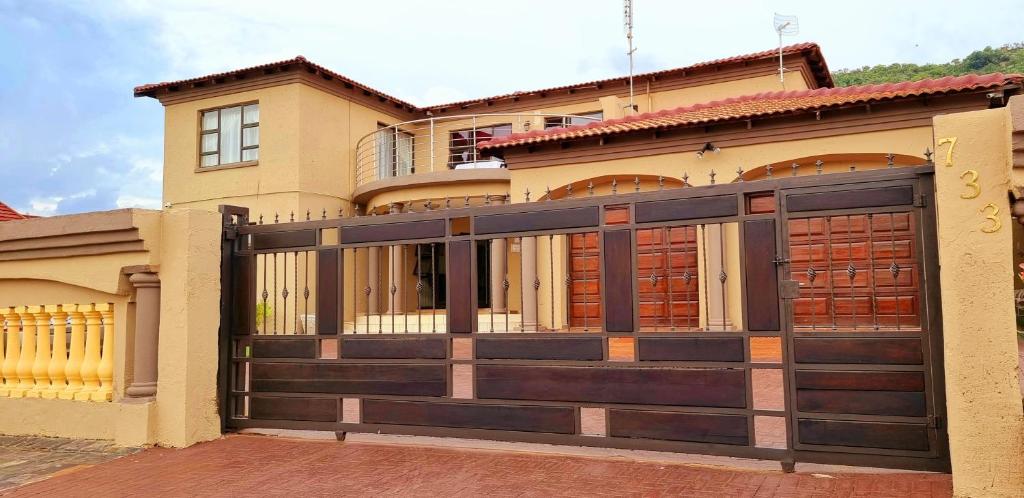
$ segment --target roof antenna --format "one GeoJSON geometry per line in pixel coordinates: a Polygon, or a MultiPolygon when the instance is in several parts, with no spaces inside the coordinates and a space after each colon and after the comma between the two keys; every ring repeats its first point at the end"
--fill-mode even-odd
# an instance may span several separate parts
{"type": "Polygon", "coordinates": [[[773,21],[774,29],[778,35],[779,45],[779,79],[785,91],[784,78],[783,53],[783,43],[782,39],[783,35],[791,36],[799,33],[799,25],[797,16],[791,15],[783,15],[775,12],[773,21]]]}
{"type": "Polygon", "coordinates": [[[631,113],[638,111],[634,101],[634,84],[633,80],[634,66],[634,54],[636,50],[633,46],[633,0],[623,0],[624,8],[623,12],[624,16],[624,28],[628,45],[627,55],[629,59],[629,108],[631,113]]]}

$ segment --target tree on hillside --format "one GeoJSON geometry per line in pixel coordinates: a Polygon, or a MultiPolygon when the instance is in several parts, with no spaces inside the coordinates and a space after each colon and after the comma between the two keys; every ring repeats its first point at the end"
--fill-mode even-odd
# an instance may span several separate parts
{"type": "Polygon", "coordinates": [[[990,73],[994,72],[1011,73],[1024,73],[1024,43],[1013,43],[996,48],[988,47],[972,52],[963,59],[955,59],[947,63],[935,64],[897,64],[868,66],[857,69],[843,69],[833,72],[836,86],[844,86],[917,80],[975,73],[990,73]]]}

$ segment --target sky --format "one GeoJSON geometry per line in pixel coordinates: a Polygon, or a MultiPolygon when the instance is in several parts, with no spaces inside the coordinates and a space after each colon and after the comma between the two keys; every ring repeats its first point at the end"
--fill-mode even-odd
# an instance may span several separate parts
{"type": "MultiPolygon", "coordinates": [[[[44,216],[129,207],[160,208],[163,120],[161,104],[152,98],[133,98],[132,88],[145,83],[181,79],[284,59],[300,55],[362,83],[420,106],[624,75],[628,70],[620,0],[412,1],[262,1],[0,0],[0,200],[23,212],[44,216]]],[[[771,22],[774,12],[799,16],[800,32],[784,43],[819,42],[831,70],[897,62],[946,62],[980,48],[1024,41],[1024,1],[994,0],[979,5],[953,1],[787,1],[769,2],[634,0],[636,65],[639,72],[679,67],[706,60],[770,49],[778,44],[771,22]]]]}

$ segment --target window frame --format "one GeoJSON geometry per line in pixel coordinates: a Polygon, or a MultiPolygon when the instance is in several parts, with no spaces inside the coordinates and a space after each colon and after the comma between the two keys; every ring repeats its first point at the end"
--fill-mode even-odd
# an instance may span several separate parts
{"type": "Polygon", "coordinates": [[[256,100],[200,109],[197,113],[197,128],[198,132],[197,149],[197,160],[195,171],[200,172],[251,166],[255,166],[259,164],[258,153],[260,146],[260,140],[257,140],[257,145],[244,146],[244,136],[246,128],[259,128],[262,121],[262,116],[254,123],[245,124],[245,107],[254,105],[259,106],[260,102],[256,100]],[[221,111],[238,107],[240,113],[239,120],[240,124],[239,131],[239,161],[228,163],[220,163],[221,141],[220,142],[221,128],[221,111]],[[216,128],[209,130],[204,130],[203,125],[204,114],[217,110],[217,119],[216,128]],[[203,140],[206,135],[217,134],[216,147],[213,152],[203,152],[203,140]],[[218,159],[218,164],[203,166],[203,158],[211,155],[216,155],[218,159]],[[257,150],[257,159],[249,160],[241,160],[246,150],[257,150]]]}
{"type": "Polygon", "coordinates": [[[474,164],[478,162],[489,160],[494,156],[481,157],[477,147],[479,140],[477,133],[482,130],[490,129],[492,138],[496,136],[492,131],[496,128],[507,127],[510,135],[514,133],[511,122],[507,123],[497,123],[465,128],[456,129],[448,131],[448,158],[447,165],[449,169],[456,169],[456,166],[466,164],[474,164]],[[466,145],[454,146],[453,135],[458,133],[468,133],[472,135],[470,139],[470,144],[466,145]],[[466,150],[471,150],[471,159],[466,161],[457,162],[453,160],[455,157],[455,151],[463,151],[466,150]]]}
{"type": "Polygon", "coordinates": [[[599,122],[604,120],[603,110],[597,110],[595,111],[578,113],[562,116],[546,117],[544,121],[544,130],[556,128],[563,128],[573,126],[578,126],[588,124],[592,122],[599,122]],[[597,117],[594,115],[600,115],[600,119],[593,120],[589,120],[584,123],[577,125],[565,122],[567,118],[571,120],[574,117],[592,118],[597,117]],[[549,122],[557,119],[562,124],[549,126],[549,122]]]}

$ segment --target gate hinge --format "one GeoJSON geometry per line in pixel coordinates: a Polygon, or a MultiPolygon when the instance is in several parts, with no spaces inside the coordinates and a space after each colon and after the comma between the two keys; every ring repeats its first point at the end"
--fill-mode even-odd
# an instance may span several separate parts
{"type": "Polygon", "coordinates": [[[926,205],[926,199],[927,199],[925,194],[922,193],[915,196],[913,206],[916,207],[925,207],[926,205]]]}
{"type": "Polygon", "coordinates": [[[224,230],[224,240],[235,240],[238,235],[238,227],[233,225],[231,226],[226,226],[224,230]]]}
{"type": "Polygon", "coordinates": [[[928,417],[928,424],[927,424],[929,428],[938,429],[943,429],[943,421],[942,417],[932,415],[928,417]]]}

